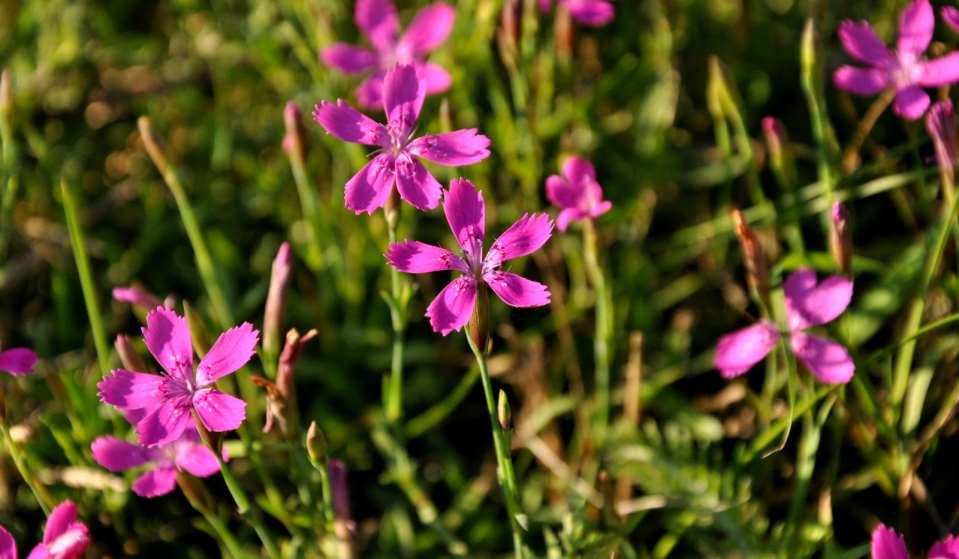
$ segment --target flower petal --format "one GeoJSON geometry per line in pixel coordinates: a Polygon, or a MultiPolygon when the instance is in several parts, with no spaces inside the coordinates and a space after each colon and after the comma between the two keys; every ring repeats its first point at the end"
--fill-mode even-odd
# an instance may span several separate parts
{"type": "Polygon", "coordinates": [[[383,106],[390,126],[404,136],[412,131],[415,126],[425,98],[425,83],[418,77],[415,67],[409,64],[395,66],[388,70],[384,78],[383,89],[383,106]]]}
{"type": "Polygon", "coordinates": [[[91,451],[96,462],[108,470],[115,472],[124,471],[142,465],[151,459],[150,452],[143,447],[112,436],[104,436],[96,438],[91,445],[91,451]]]}
{"type": "Polygon", "coordinates": [[[587,217],[586,214],[577,208],[566,208],[559,213],[556,220],[556,226],[561,232],[565,232],[568,228],[569,224],[573,222],[587,217]]]}
{"type": "Polygon", "coordinates": [[[718,341],[714,357],[714,365],[724,378],[733,378],[746,372],[765,357],[772,350],[779,338],[779,333],[775,325],[768,321],[760,321],[755,324],[724,335],[718,341]]]}
{"type": "Polygon", "coordinates": [[[394,181],[393,158],[387,154],[383,154],[376,157],[368,163],[347,182],[344,188],[345,206],[357,214],[364,213],[371,214],[385,204],[392,190],[394,181]]]}
{"type": "Polygon", "coordinates": [[[922,76],[919,81],[919,85],[926,87],[937,87],[954,83],[959,80],[959,52],[953,52],[944,56],[926,61],[923,67],[922,76]]]}
{"type": "Polygon", "coordinates": [[[203,444],[195,440],[190,440],[186,437],[177,443],[176,453],[174,461],[177,467],[187,471],[192,475],[198,477],[207,477],[219,471],[220,469],[219,463],[212,451],[203,444]]]}
{"type": "Polygon", "coordinates": [[[547,286],[512,273],[500,271],[484,274],[483,279],[491,289],[503,302],[510,306],[522,308],[543,306],[550,303],[550,293],[547,286]]]}
{"type": "Polygon", "coordinates": [[[401,198],[418,209],[425,211],[436,208],[439,204],[442,194],[442,187],[420,161],[405,154],[401,154],[395,161],[396,185],[401,198]]]}
{"type": "Polygon", "coordinates": [[[193,381],[193,359],[192,340],[189,327],[185,319],[171,310],[161,307],[157,307],[146,316],[146,325],[142,330],[145,344],[151,353],[169,375],[179,379],[193,381]]]}
{"type": "Polygon", "coordinates": [[[553,224],[548,214],[540,213],[538,214],[525,214],[500,235],[493,243],[485,259],[484,264],[487,268],[496,267],[505,261],[529,255],[543,246],[549,239],[552,233],[553,224]]]}
{"type": "Polygon", "coordinates": [[[615,16],[614,5],[607,0],[566,0],[565,5],[573,19],[579,24],[591,27],[601,27],[606,25],[612,21],[615,16]]]}
{"type": "Polygon", "coordinates": [[[563,175],[573,186],[582,186],[584,183],[596,181],[596,174],[594,165],[588,160],[577,156],[569,156],[563,163],[562,169],[563,175]]]}
{"type": "Polygon", "coordinates": [[[922,116],[930,104],[930,100],[927,94],[923,90],[916,86],[909,86],[898,91],[893,103],[894,112],[900,116],[908,120],[916,120],[922,116]]]}
{"type": "Polygon", "coordinates": [[[481,247],[485,234],[485,205],[482,194],[469,180],[460,178],[452,180],[443,202],[444,212],[451,230],[463,249],[472,249],[477,240],[481,247]]]}
{"type": "Polygon", "coordinates": [[[230,431],[236,429],[245,419],[246,402],[238,398],[215,389],[201,389],[193,396],[193,405],[207,429],[217,432],[230,431]]]}
{"type": "Polygon", "coordinates": [[[13,537],[7,529],[0,525],[0,559],[17,559],[18,553],[15,539],[13,537]]]}
{"type": "Polygon", "coordinates": [[[839,88],[854,94],[864,96],[873,95],[882,91],[892,84],[892,79],[889,73],[883,70],[872,68],[861,68],[847,65],[843,65],[833,73],[833,82],[839,88]]]}
{"type": "Polygon", "coordinates": [[[841,276],[831,276],[818,283],[815,272],[808,268],[801,268],[788,276],[783,286],[790,329],[794,330],[824,324],[836,319],[849,305],[853,292],[853,282],[841,276]]]}
{"type": "Polygon", "coordinates": [[[392,243],[387,250],[386,259],[393,267],[402,272],[409,273],[428,273],[447,270],[456,270],[469,274],[469,269],[465,261],[457,255],[446,249],[417,241],[408,240],[402,242],[392,243]]]}
{"type": "Polygon", "coordinates": [[[490,144],[489,138],[479,133],[476,128],[471,129],[462,129],[446,133],[422,136],[409,144],[408,148],[409,152],[434,163],[450,166],[456,166],[469,165],[486,159],[490,154],[489,148],[490,144]]]}
{"type": "Polygon", "coordinates": [[[356,93],[358,103],[364,108],[372,110],[381,110],[383,105],[383,96],[382,98],[383,83],[385,76],[385,71],[377,71],[362,83],[357,89],[356,93]]]}
{"type": "Polygon", "coordinates": [[[377,55],[371,50],[345,43],[337,42],[321,50],[320,59],[326,64],[348,74],[363,72],[375,66],[377,62],[377,55]]]}
{"type": "Polygon", "coordinates": [[[151,310],[162,305],[162,302],[154,295],[144,290],[132,286],[128,287],[116,287],[112,289],[112,296],[114,300],[141,307],[147,310],[151,310]]]}
{"type": "Polygon", "coordinates": [[[798,331],[791,333],[790,344],[793,352],[819,381],[828,384],[848,383],[855,371],[855,365],[846,348],[835,342],[798,331]]]}
{"type": "Polygon", "coordinates": [[[149,447],[166,445],[180,438],[186,430],[193,425],[193,420],[189,405],[189,400],[182,399],[166,400],[148,413],[137,423],[136,428],[140,444],[149,447]]]}
{"type": "Polygon", "coordinates": [[[132,489],[138,496],[146,498],[153,498],[168,494],[173,491],[176,485],[176,468],[171,465],[166,465],[154,468],[144,473],[136,479],[132,485],[132,489]]]}
{"type": "Polygon", "coordinates": [[[869,65],[881,68],[890,68],[895,67],[896,63],[895,57],[878,36],[868,22],[862,21],[858,22],[850,20],[844,20],[839,27],[838,34],[844,50],[851,56],[859,61],[869,65]]]}
{"type": "Polygon", "coordinates": [[[43,543],[48,544],[52,542],[57,538],[65,534],[73,525],[77,519],[77,510],[75,505],[72,501],[67,500],[56,506],[49,514],[44,531],[43,539],[43,543]]]}
{"type": "Polygon", "coordinates": [[[355,22],[366,35],[372,44],[380,50],[389,49],[394,45],[399,26],[396,8],[390,0],[357,0],[354,13],[355,22]]]}
{"type": "Polygon", "coordinates": [[[219,379],[236,371],[245,365],[255,354],[259,333],[249,322],[244,322],[239,326],[232,328],[221,334],[211,348],[199,363],[196,372],[196,386],[201,387],[214,383],[219,379]]]}
{"type": "Polygon", "coordinates": [[[351,106],[341,100],[337,100],[335,104],[325,100],[314,106],[313,119],[322,126],[327,133],[341,140],[353,143],[384,146],[388,144],[388,134],[384,126],[361,113],[351,106]]]}
{"type": "Polygon", "coordinates": [[[908,552],[904,541],[902,537],[892,529],[880,523],[872,532],[870,549],[872,559],[908,559],[908,552]]]}
{"type": "Polygon", "coordinates": [[[159,375],[133,372],[122,369],[115,369],[112,374],[104,378],[98,383],[99,397],[102,402],[109,404],[123,411],[138,410],[146,409],[151,410],[159,404],[162,397],[160,389],[166,379],[159,375]]]}
{"type": "Polygon", "coordinates": [[[905,54],[920,55],[926,50],[930,43],[933,35],[935,20],[934,12],[928,0],[913,0],[902,12],[900,16],[897,43],[897,50],[900,55],[905,54]]]}
{"type": "Polygon", "coordinates": [[[928,554],[928,559],[959,559],[959,536],[953,535],[949,535],[934,544],[928,554]]]}
{"type": "MultiPolygon", "coordinates": [[[[551,175],[546,179],[545,186],[547,197],[552,204],[558,208],[562,209],[567,208],[575,208],[579,206],[579,201],[581,190],[576,188],[565,178],[558,175],[551,175]]],[[[565,230],[565,227],[561,227],[560,230],[565,230]]]]}
{"type": "Polygon", "coordinates": [[[448,284],[428,306],[426,314],[434,331],[446,336],[451,332],[460,330],[467,324],[472,314],[477,296],[477,281],[471,277],[461,276],[448,284]]]}
{"type": "Polygon", "coordinates": [[[427,95],[445,92],[449,89],[452,83],[452,78],[449,73],[442,67],[437,64],[428,62],[414,62],[419,77],[425,84],[425,91],[427,95]]]}
{"type": "Polygon", "coordinates": [[[401,49],[407,49],[412,55],[423,55],[430,52],[446,41],[452,30],[455,19],[455,10],[450,6],[441,2],[437,2],[420,10],[409,25],[406,31],[400,39],[399,44],[401,49]]]}
{"type": "Polygon", "coordinates": [[[38,359],[36,354],[31,350],[27,348],[12,348],[7,350],[0,352],[0,370],[5,371],[15,376],[19,376],[31,373],[38,359]]]}
{"type": "Polygon", "coordinates": [[[959,8],[952,6],[945,6],[940,10],[940,15],[944,23],[954,31],[959,33],[959,8]]]}

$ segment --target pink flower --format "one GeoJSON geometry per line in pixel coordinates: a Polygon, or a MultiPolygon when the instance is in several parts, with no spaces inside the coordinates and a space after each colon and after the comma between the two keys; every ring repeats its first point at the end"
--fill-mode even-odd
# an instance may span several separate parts
{"type": "Polygon", "coordinates": [[[245,418],[245,401],[217,390],[214,385],[217,380],[238,370],[250,360],[257,344],[258,332],[247,322],[224,332],[194,370],[191,333],[185,319],[168,309],[157,307],[146,317],[146,326],[142,330],[146,346],[165,371],[160,375],[117,369],[98,383],[100,400],[122,410],[130,421],[135,424],[141,445],[152,447],[165,445],[177,440],[193,425],[192,412],[196,412],[205,427],[210,431],[221,432],[236,429],[245,418]]]}
{"type": "Polygon", "coordinates": [[[91,449],[95,460],[103,467],[114,472],[121,472],[147,464],[152,466],[133,483],[132,488],[137,495],[148,498],[157,497],[170,493],[176,485],[176,475],[178,470],[184,470],[197,477],[207,477],[219,471],[219,464],[213,452],[201,443],[195,429],[188,429],[179,440],[160,447],[149,448],[128,442],[113,436],[98,437],[92,444],[91,449]]]}
{"type": "Polygon", "coordinates": [[[337,42],[321,51],[321,61],[347,74],[365,73],[372,70],[372,74],[357,90],[359,105],[369,108],[375,108],[381,104],[384,79],[388,71],[396,64],[412,64],[425,82],[425,93],[429,95],[446,91],[450,87],[451,78],[448,72],[440,66],[425,61],[425,56],[445,42],[452,30],[456,11],[445,3],[437,2],[422,9],[414,17],[407,30],[402,36],[398,36],[399,24],[395,6],[390,0],[358,0],[355,6],[355,21],[375,49],[369,49],[345,43],[337,42]]]}
{"type": "MultiPolygon", "coordinates": [[[[608,0],[557,0],[557,3],[563,5],[569,12],[572,18],[579,24],[591,27],[601,27],[606,25],[614,19],[615,15],[615,10],[613,4],[608,0]]],[[[540,10],[544,13],[548,12],[552,7],[552,0],[538,0],[540,10]]]]}
{"type": "Polygon", "coordinates": [[[955,32],[959,32],[959,8],[952,6],[943,6],[940,11],[940,15],[943,21],[955,32]]]}
{"type": "Polygon", "coordinates": [[[138,306],[148,310],[152,309],[162,304],[159,298],[152,294],[144,290],[131,286],[129,287],[117,287],[113,288],[112,293],[113,299],[119,302],[129,303],[134,306],[138,306]]]}
{"type": "Polygon", "coordinates": [[[36,354],[30,349],[22,347],[17,347],[6,350],[0,352],[0,371],[4,371],[14,376],[21,376],[31,373],[38,359],[36,354]]]}
{"type": "Polygon", "coordinates": [[[386,126],[376,122],[339,100],[335,104],[324,101],[314,107],[314,118],[329,134],[348,142],[379,146],[374,158],[345,184],[345,205],[356,213],[372,213],[385,204],[395,183],[401,198],[420,210],[437,208],[442,192],[442,187],[421,162],[420,158],[442,165],[457,166],[473,164],[489,156],[489,139],[473,129],[462,129],[446,133],[422,136],[415,139],[411,138],[424,100],[424,81],[419,78],[413,65],[402,65],[387,71],[384,82],[384,107],[388,122],[386,126]]]}
{"type": "Polygon", "coordinates": [[[612,203],[603,199],[603,191],[596,179],[595,169],[591,162],[574,155],[565,161],[563,167],[563,176],[553,175],[549,176],[546,181],[546,190],[547,196],[551,203],[561,209],[556,221],[556,225],[560,231],[565,231],[571,222],[586,219],[594,219],[602,215],[611,209],[612,203]]]}
{"type": "MultiPolygon", "coordinates": [[[[76,507],[72,501],[67,500],[63,502],[54,509],[48,517],[42,541],[32,550],[27,559],[80,559],[91,544],[87,527],[77,519],[76,507]]],[[[17,559],[18,555],[16,543],[13,537],[4,527],[0,526],[0,559],[17,559]]]]}
{"type": "MultiPolygon", "coordinates": [[[[804,267],[790,275],[784,283],[785,298],[791,350],[795,355],[817,379],[824,383],[831,384],[848,382],[854,373],[855,366],[847,350],[838,343],[805,333],[808,328],[830,322],[838,317],[849,305],[853,292],[853,283],[848,279],[838,276],[831,276],[818,283],[815,272],[804,267]]],[[[765,357],[778,342],[780,334],[775,324],[767,320],[762,320],[753,325],[725,335],[718,342],[713,363],[724,377],[731,378],[741,375],[765,357]]]]}
{"type": "Polygon", "coordinates": [[[933,10],[928,0],[913,0],[900,15],[897,46],[894,52],[889,50],[878,37],[867,22],[842,21],[839,30],[839,36],[845,50],[850,56],[867,65],[867,68],[845,65],[837,69],[833,76],[834,82],[838,87],[856,95],[873,95],[891,87],[896,89],[896,95],[893,106],[896,113],[909,120],[916,120],[924,114],[930,103],[929,96],[920,88],[943,86],[959,80],[959,51],[928,61],[922,56],[932,39],[935,21],[933,10]]]}
{"type": "Polygon", "coordinates": [[[449,225],[463,252],[463,257],[443,248],[411,240],[391,244],[386,254],[387,261],[397,270],[408,273],[427,273],[445,270],[458,271],[464,274],[448,284],[429,305],[426,314],[434,330],[445,336],[464,327],[472,314],[481,283],[485,283],[507,305],[515,307],[536,307],[550,303],[550,293],[546,286],[501,269],[503,262],[531,254],[543,246],[550,237],[553,225],[547,214],[525,214],[496,239],[484,257],[483,250],[485,231],[485,205],[482,195],[471,182],[465,179],[453,179],[444,200],[444,211],[449,225]]]}
{"type": "Polygon", "coordinates": [[[926,129],[933,141],[937,161],[941,169],[945,170],[949,176],[953,175],[956,156],[957,142],[953,106],[949,99],[934,103],[928,112],[925,121],[926,129]]]}
{"type": "MultiPolygon", "coordinates": [[[[903,538],[891,528],[881,524],[872,531],[870,551],[872,559],[909,559],[909,555],[903,538]]],[[[929,551],[927,559],[959,559],[959,537],[950,535],[937,542],[929,551]]]]}

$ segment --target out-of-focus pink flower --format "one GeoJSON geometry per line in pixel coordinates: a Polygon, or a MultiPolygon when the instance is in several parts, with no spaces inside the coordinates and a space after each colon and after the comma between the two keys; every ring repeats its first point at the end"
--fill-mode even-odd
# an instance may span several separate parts
{"type": "Polygon", "coordinates": [[[940,15],[945,24],[954,31],[959,33],[959,8],[952,6],[943,6],[940,11],[940,15]]]}
{"type": "Polygon", "coordinates": [[[4,371],[14,376],[22,376],[31,373],[38,360],[37,356],[32,350],[22,347],[15,347],[0,352],[0,371],[4,371]]]}
{"type": "Polygon", "coordinates": [[[191,334],[186,320],[170,310],[158,306],[146,317],[146,326],[142,330],[146,346],[165,371],[160,375],[117,369],[98,383],[100,400],[124,412],[129,421],[135,424],[141,445],[152,447],[165,445],[177,440],[194,425],[192,411],[196,412],[205,427],[210,431],[221,432],[236,429],[245,418],[246,404],[243,400],[217,390],[214,384],[218,379],[233,373],[245,365],[254,353],[259,334],[249,322],[223,332],[199,364],[194,372],[191,334]]]}
{"type": "Polygon", "coordinates": [[[934,103],[928,113],[925,120],[926,129],[933,141],[937,162],[942,170],[946,172],[949,177],[953,177],[956,154],[956,133],[953,106],[951,100],[945,100],[934,103]]]}
{"type": "Polygon", "coordinates": [[[434,330],[444,336],[465,326],[472,315],[481,284],[485,284],[506,304],[513,307],[538,307],[550,303],[550,293],[547,286],[500,269],[506,261],[531,254],[543,246],[551,236],[553,225],[547,214],[525,214],[496,239],[484,257],[483,247],[485,234],[485,205],[482,195],[471,182],[465,179],[453,179],[444,200],[444,210],[448,223],[462,250],[463,257],[443,248],[411,240],[391,244],[386,254],[387,261],[397,270],[408,273],[427,273],[446,270],[460,272],[464,274],[448,284],[429,305],[426,314],[434,330]]]}
{"type": "MultiPolygon", "coordinates": [[[[67,500],[55,507],[48,517],[42,542],[33,549],[26,559],[78,559],[82,557],[90,543],[88,528],[82,522],[77,519],[77,512],[75,504],[71,501],[67,500]]],[[[0,526],[0,559],[17,559],[18,555],[16,543],[13,537],[4,527],[0,526]]]]}
{"type": "Polygon", "coordinates": [[[348,74],[366,73],[372,71],[372,75],[361,84],[357,91],[357,97],[360,104],[366,108],[376,108],[383,102],[382,95],[384,79],[388,71],[397,64],[413,64],[424,81],[426,95],[444,92],[450,87],[451,78],[448,72],[440,66],[426,61],[426,56],[446,41],[452,30],[455,18],[455,10],[445,3],[437,2],[425,7],[416,14],[405,33],[399,36],[399,22],[395,6],[390,0],[357,0],[354,17],[357,24],[374,48],[370,49],[341,42],[337,42],[321,51],[321,60],[328,65],[348,74]]]}
{"type": "MultiPolygon", "coordinates": [[[[557,4],[564,6],[569,12],[574,21],[582,25],[590,27],[601,27],[610,23],[615,18],[615,10],[613,4],[608,0],[557,0],[557,4]]],[[[541,11],[545,13],[551,9],[553,4],[552,0],[538,0],[538,4],[541,11]]]]}
{"type": "Polygon", "coordinates": [[[590,161],[574,156],[568,158],[564,163],[562,171],[564,176],[552,175],[546,179],[546,194],[551,203],[562,210],[555,221],[559,231],[565,231],[571,222],[586,219],[594,219],[602,215],[611,209],[612,203],[603,199],[603,191],[596,179],[596,173],[593,165],[590,161]]]}
{"type": "Polygon", "coordinates": [[[142,497],[151,498],[168,494],[175,488],[177,471],[184,470],[197,477],[207,477],[219,471],[219,464],[213,452],[201,443],[195,429],[188,429],[180,439],[160,447],[151,448],[128,442],[113,436],[98,437],[91,445],[91,450],[96,461],[105,468],[114,472],[121,472],[144,465],[151,467],[132,484],[132,491],[142,497]]]}
{"type": "MultiPolygon", "coordinates": [[[[880,523],[872,532],[870,549],[872,559],[909,559],[909,554],[904,539],[894,530],[880,523]]],[[[927,559],[959,559],[959,537],[950,535],[937,542],[929,551],[927,559]]]]}
{"type": "Polygon", "coordinates": [[[420,210],[437,208],[442,194],[442,187],[418,158],[453,167],[472,164],[489,157],[490,140],[475,129],[462,129],[440,134],[412,137],[424,99],[426,82],[417,75],[417,70],[411,65],[400,65],[385,74],[383,103],[387,118],[387,125],[377,123],[340,100],[335,103],[324,101],[314,107],[314,119],[330,134],[344,141],[380,147],[372,160],[345,184],[345,206],[357,213],[372,213],[385,204],[395,184],[401,198],[420,210]]]}
{"type": "Polygon", "coordinates": [[[850,56],[863,63],[866,67],[844,65],[837,69],[833,76],[834,83],[840,88],[856,95],[869,96],[893,87],[897,91],[893,105],[895,113],[909,120],[916,120],[924,114],[930,103],[929,97],[921,88],[943,86],[959,80],[959,51],[928,61],[923,55],[932,40],[935,22],[933,9],[928,0],[914,0],[903,11],[900,16],[897,45],[895,51],[888,49],[867,22],[846,20],[839,25],[839,36],[843,47],[850,56]]]}
{"type": "Polygon", "coordinates": [[[117,287],[113,288],[112,293],[113,299],[119,302],[123,302],[149,310],[161,305],[160,299],[156,296],[142,289],[132,286],[127,287],[117,287]]]}
{"type": "MultiPolygon", "coordinates": [[[[819,381],[829,384],[848,382],[854,374],[855,365],[847,350],[836,342],[808,334],[806,329],[833,321],[846,309],[851,300],[853,292],[853,282],[841,276],[831,276],[817,283],[815,271],[804,267],[791,274],[784,283],[785,298],[791,350],[796,356],[819,381]]],[[[778,342],[780,334],[775,324],[767,320],[761,320],[755,324],[725,335],[718,341],[713,364],[725,378],[740,376],[765,357],[778,342]]]]}

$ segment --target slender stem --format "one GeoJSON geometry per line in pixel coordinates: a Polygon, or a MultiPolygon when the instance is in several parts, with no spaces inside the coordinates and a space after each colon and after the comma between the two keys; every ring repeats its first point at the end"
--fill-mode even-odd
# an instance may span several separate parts
{"type": "Polygon", "coordinates": [[[226,524],[209,505],[210,497],[199,481],[183,472],[177,472],[177,483],[180,487],[183,494],[194,509],[201,514],[210,525],[223,545],[234,559],[245,559],[247,555],[229,530],[226,524]]]}
{"type": "Polygon", "coordinates": [[[30,469],[26,463],[23,455],[18,445],[11,435],[5,419],[0,412],[0,434],[15,465],[23,480],[30,489],[39,505],[45,514],[49,515],[55,503],[52,497],[47,491],[45,487],[41,485],[34,479],[30,469]]]}
{"type": "Polygon", "coordinates": [[[321,506],[327,532],[331,534],[335,534],[335,514],[332,503],[332,494],[329,476],[329,462],[323,457],[316,457],[309,455],[309,461],[312,466],[320,475],[322,500],[321,506]]]}
{"type": "Polygon", "coordinates": [[[600,440],[604,437],[608,423],[610,403],[610,350],[613,316],[609,288],[599,260],[597,234],[593,220],[589,219],[583,222],[584,258],[587,272],[593,287],[595,296],[595,325],[594,346],[596,393],[596,422],[599,428],[600,440]]]}
{"type": "Polygon", "coordinates": [[[292,150],[289,157],[303,216],[306,222],[309,239],[309,245],[307,253],[307,261],[312,269],[317,270],[323,267],[323,253],[319,227],[320,220],[318,210],[317,198],[306,171],[303,159],[299,156],[297,151],[292,150]]]}
{"type": "MultiPolygon", "coordinates": [[[[404,335],[406,324],[406,308],[408,299],[406,288],[398,270],[389,265],[391,280],[391,297],[390,310],[393,335],[391,365],[391,372],[387,384],[384,403],[386,416],[389,421],[398,421],[402,419],[403,413],[403,371],[404,335]]],[[[390,244],[397,242],[398,215],[399,211],[398,204],[386,211],[390,244]]]]}
{"type": "Polygon", "coordinates": [[[880,117],[892,101],[895,96],[895,90],[889,89],[876,98],[867,110],[863,117],[859,122],[854,134],[843,153],[841,163],[843,171],[848,174],[852,172],[859,166],[860,160],[859,152],[865,139],[873,128],[880,117]]]}
{"type": "Polygon", "coordinates": [[[820,75],[821,67],[818,61],[818,49],[817,36],[812,18],[807,20],[800,47],[801,85],[810,112],[811,128],[816,147],[816,156],[819,182],[823,185],[829,208],[834,200],[829,148],[828,123],[825,113],[824,100],[821,95],[820,82],[820,75]]]}
{"type": "Polygon", "coordinates": [[[498,479],[505,496],[507,507],[510,517],[515,557],[519,559],[523,557],[523,544],[520,519],[523,518],[518,497],[518,488],[512,462],[508,435],[498,421],[495,401],[490,378],[485,357],[483,353],[476,345],[471,334],[467,333],[466,338],[478,364],[491,427],[497,464],[498,479]]]}

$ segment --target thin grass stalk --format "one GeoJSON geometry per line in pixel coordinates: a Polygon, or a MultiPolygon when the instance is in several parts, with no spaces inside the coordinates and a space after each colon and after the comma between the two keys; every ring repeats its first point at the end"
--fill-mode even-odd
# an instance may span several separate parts
{"type": "Polygon", "coordinates": [[[827,144],[827,128],[824,103],[821,99],[819,85],[819,67],[817,63],[816,33],[813,21],[810,17],[807,21],[802,37],[800,50],[801,86],[810,112],[811,128],[816,148],[817,169],[819,181],[823,186],[827,202],[827,207],[831,207],[834,201],[832,175],[829,151],[827,144]]]}
{"type": "Polygon", "coordinates": [[[327,243],[322,243],[319,227],[320,219],[317,198],[305,167],[305,163],[298,150],[290,150],[288,155],[304,219],[306,223],[309,242],[307,250],[307,262],[312,270],[321,270],[325,265],[322,247],[327,243]]]}
{"type": "Polygon", "coordinates": [[[599,428],[600,440],[604,439],[609,419],[610,397],[610,360],[613,311],[608,282],[599,260],[599,251],[597,233],[593,220],[584,220],[583,225],[584,261],[595,295],[595,324],[594,347],[596,394],[596,423],[599,428]]]}
{"type": "Polygon", "coordinates": [[[56,503],[45,487],[37,482],[25,460],[22,452],[19,446],[11,435],[2,410],[0,410],[0,435],[3,439],[6,447],[16,468],[24,482],[28,486],[37,502],[45,514],[49,515],[56,503]]]}

